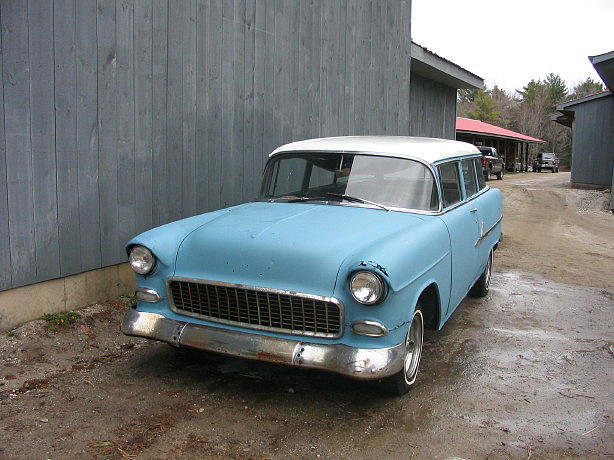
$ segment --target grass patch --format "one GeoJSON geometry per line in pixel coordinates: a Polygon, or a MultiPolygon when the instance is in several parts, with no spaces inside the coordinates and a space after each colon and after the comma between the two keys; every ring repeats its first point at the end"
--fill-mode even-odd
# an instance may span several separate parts
{"type": "Polygon", "coordinates": [[[43,315],[42,318],[44,320],[50,325],[56,326],[60,326],[73,323],[75,321],[80,317],[79,313],[71,311],[63,313],[48,313],[43,315]]]}
{"type": "Polygon", "coordinates": [[[17,335],[15,330],[9,330],[11,331],[7,331],[6,334],[7,337],[12,338],[16,337],[17,335]]]}

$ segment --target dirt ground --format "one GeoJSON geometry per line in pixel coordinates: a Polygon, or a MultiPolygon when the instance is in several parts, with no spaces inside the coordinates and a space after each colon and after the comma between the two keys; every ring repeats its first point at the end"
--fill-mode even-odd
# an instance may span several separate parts
{"type": "Polygon", "coordinates": [[[495,256],[496,268],[491,292],[484,300],[466,299],[441,332],[430,333],[425,346],[418,387],[403,398],[382,397],[374,386],[329,374],[205,354],[177,351],[166,345],[122,336],[117,327],[131,299],[118,299],[83,309],[77,322],[51,331],[43,321],[34,321],[0,337],[0,458],[56,459],[71,458],[373,458],[614,458],[614,215],[605,212],[606,193],[568,189],[569,174],[525,173],[490,182],[505,192],[504,241],[495,256]]]}
{"type": "Polygon", "coordinates": [[[556,174],[546,173],[527,173],[508,176],[502,181],[491,181],[490,185],[500,188],[504,193],[504,234],[505,242],[497,256],[499,269],[520,269],[541,274],[554,281],[599,287],[614,288],[614,216],[607,211],[610,196],[602,191],[570,189],[570,172],[556,174]]]}

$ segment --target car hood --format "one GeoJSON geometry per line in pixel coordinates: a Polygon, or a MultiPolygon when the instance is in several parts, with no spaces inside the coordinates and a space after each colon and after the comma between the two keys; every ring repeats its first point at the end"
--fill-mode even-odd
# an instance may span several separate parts
{"type": "Polygon", "coordinates": [[[174,276],[204,279],[332,296],[340,267],[347,257],[359,257],[361,251],[381,240],[400,232],[404,232],[421,222],[422,218],[414,214],[361,207],[300,203],[280,203],[254,202],[227,209],[225,213],[193,230],[183,241],[178,250],[174,276]]]}

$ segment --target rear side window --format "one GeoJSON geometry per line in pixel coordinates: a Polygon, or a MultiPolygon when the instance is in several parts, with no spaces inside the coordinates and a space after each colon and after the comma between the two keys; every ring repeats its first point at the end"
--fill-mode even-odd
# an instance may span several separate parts
{"type": "Polygon", "coordinates": [[[478,192],[478,186],[476,176],[475,167],[475,163],[472,159],[468,159],[461,162],[461,166],[466,195],[468,197],[472,196],[478,192]]]}
{"type": "Polygon", "coordinates": [[[474,164],[476,169],[477,175],[479,191],[486,187],[485,177],[484,177],[482,164],[479,158],[478,158],[474,160],[474,164]]]}
{"type": "Polygon", "coordinates": [[[442,190],[443,190],[444,207],[448,207],[460,201],[461,201],[460,180],[459,182],[457,162],[452,162],[439,166],[439,171],[441,179],[442,190]]]}

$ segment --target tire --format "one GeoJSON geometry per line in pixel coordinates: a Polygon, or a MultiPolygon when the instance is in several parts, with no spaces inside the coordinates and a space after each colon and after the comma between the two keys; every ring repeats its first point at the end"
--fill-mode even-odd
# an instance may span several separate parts
{"type": "Polygon", "coordinates": [[[489,167],[484,173],[485,181],[490,181],[491,177],[491,171],[489,167]]]}
{"type": "Polygon", "coordinates": [[[488,257],[487,264],[482,274],[475,283],[472,287],[469,292],[469,296],[477,298],[481,298],[486,296],[488,294],[491,280],[492,273],[493,255],[493,250],[491,249],[488,257]]]}
{"type": "Polygon", "coordinates": [[[538,168],[537,171],[539,173],[541,173],[541,168],[538,168]]]}
{"type": "Polygon", "coordinates": [[[502,170],[497,173],[496,172],[496,176],[498,180],[502,180],[503,179],[504,173],[503,169],[500,169],[502,170]]]}
{"type": "Polygon", "coordinates": [[[552,169],[552,173],[556,173],[557,172],[556,168],[553,167],[552,169]]]}
{"type": "Polygon", "coordinates": [[[424,338],[424,322],[422,313],[419,305],[417,305],[410,325],[406,337],[405,346],[404,367],[397,373],[381,380],[380,383],[386,393],[395,396],[401,396],[409,392],[415,386],[416,378],[418,373],[424,338]]]}

